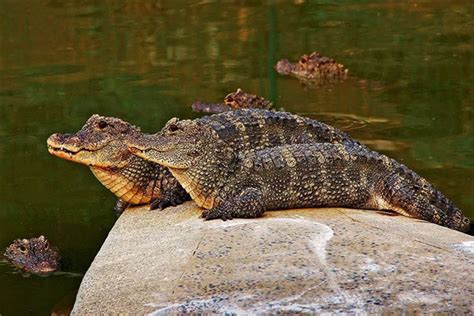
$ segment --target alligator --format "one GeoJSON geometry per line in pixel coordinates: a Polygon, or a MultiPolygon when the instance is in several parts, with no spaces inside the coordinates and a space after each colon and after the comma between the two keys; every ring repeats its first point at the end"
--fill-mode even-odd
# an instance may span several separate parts
{"type": "Polygon", "coordinates": [[[321,85],[345,80],[347,78],[348,70],[341,64],[336,62],[334,59],[322,56],[319,52],[314,52],[310,54],[302,56],[297,63],[293,63],[286,59],[279,60],[275,66],[277,72],[283,75],[291,75],[299,79],[304,82],[308,82],[314,84],[321,85]]]}
{"type": "Polygon", "coordinates": [[[261,97],[251,94],[243,92],[243,90],[239,88],[236,92],[233,92],[224,97],[224,103],[206,103],[199,101],[192,103],[192,109],[197,112],[214,113],[218,113],[240,109],[244,108],[263,109],[271,109],[273,106],[272,102],[261,97]]]}
{"type": "Polygon", "coordinates": [[[60,254],[57,248],[49,244],[47,238],[42,235],[36,238],[24,239],[16,239],[11,245],[7,247],[4,255],[15,267],[24,272],[43,275],[45,274],[49,274],[60,269],[60,254]]]}
{"type": "MultiPolygon", "coordinates": [[[[239,146],[228,141],[225,136],[236,131],[225,127],[221,129],[214,128],[204,119],[180,121],[173,117],[159,134],[143,134],[137,138],[127,138],[127,144],[130,151],[139,157],[166,166],[199,206],[206,209],[202,214],[205,219],[231,219],[235,217],[259,217],[267,210],[307,207],[345,207],[380,210],[391,210],[402,215],[425,220],[464,232],[469,229],[470,222],[454,204],[423,178],[398,162],[357,143],[341,132],[333,132],[340,137],[338,141],[314,142],[303,136],[304,141],[299,140],[279,146],[239,146]]],[[[285,134],[276,134],[268,128],[257,137],[285,137],[285,134]]],[[[240,110],[239,114],[251,117],[254,110],[240,110]]],[[[278,120],[281,113],[271,112],[267,115],[278,120]]],[[[243,133],[249,133],[246,128],[240,128],[243,133]]],[[[296,132],[291,137],[303,134],[296,132]]],[[[299,118],[307,123],[309,119],[299,118]]]]}
{"type": "MultiPolygon", "coordinates": [[[[168,170],[157,164],[142,159],[131,154],[125,144],[125,140],[140,134],[140,129],[118,118],[100,116],[96,114],[89,118],[81,130],[74,134],[52,134],[47,141],[49,152],[58,157],[88,166],[99,181],[117,196],[118,200],[114,209],[117,214],[121,214],[129,205],[144,204],[150,203],[150,209],[161,209],[170,205],[177,205],[191,198],[168,170]]],[[[222,139],[224,139],[237,150],[248,148],[262,148],[299,142],[356,142],[347,135],[326,124],[287,113],[282,112],[278,113],[264,110],[247,110],[243,109],[204,117],[200,121],[216,130],[222,139]]]]}
{"type": "Polygon", "coordinates": [[[94,114],[87,121],[80,131],[74,134],[52,134],[47,141],[48,149],[51,154],[64,159],[89,166],[91,171],[102,184],[116,195],[118,199],[114,209],[117,214],[121,214],[129,205],[150,204],[150,209],[160,209],[172,205],[177,205],[191,198],[189,196],[167,169],[157,164],[149,162],[130,154],[124,142],[126,138],[131,137],[140,133],[140,129],[118,118],[106,117],[94,114]]]}

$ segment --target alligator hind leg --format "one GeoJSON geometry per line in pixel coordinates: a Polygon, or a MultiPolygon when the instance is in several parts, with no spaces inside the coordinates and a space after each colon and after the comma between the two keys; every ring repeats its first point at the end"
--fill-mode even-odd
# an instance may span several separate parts
{"type": "Polygon", "coordinates": [[[208,220],[220,218],[224,220],[235,218],[253,218],[260,217],[265,211],[262,201],[262,194],[257,188],[247,188],[240,193],[240,194],[233,198],[224,201],[217,206],[211,209],[203,211],[202,217],[208,220]]]}

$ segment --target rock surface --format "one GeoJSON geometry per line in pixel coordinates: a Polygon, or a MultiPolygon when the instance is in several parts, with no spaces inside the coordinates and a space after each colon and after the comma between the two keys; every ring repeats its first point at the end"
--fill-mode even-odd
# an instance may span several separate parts
{"type": "Polygon", "coordinates": [[[181,206],[150,212],[144,208],[128,209],[118,220],[84,278],[72,314],[112,314],[125,313],[136,314],[198,311],[203,312],[262,313],[277,312],[338,312],[359,313],[452,311],[461,314],[474,314],[474,237],[426,222],[378,212],[346,209],[313,209],[267,212],[265,218],[255,219],[216,220],[206,222],[199,218],[200,211],[192,201],[181,206]]]}

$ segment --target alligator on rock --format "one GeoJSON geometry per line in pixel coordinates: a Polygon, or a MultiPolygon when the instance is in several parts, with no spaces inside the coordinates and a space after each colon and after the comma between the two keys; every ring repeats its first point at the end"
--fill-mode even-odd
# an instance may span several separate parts
{"type": "Polygon", "coordinates": [[[259,110],[239,110],[193,120],[171,119],[161,132],[153,135],[143,134],[126,140],[131,152],[144,159],[167,167],[197,204],[207,210],[202,214],[206,219],[242,217],[259,217],[267,210],[306,207],[347,207],[394,211],[402,215],[421,219],[466,232],[470,222],[457,207],[425,179],[398,162],[361,145],[342,132],[319,122],[287,113],[259,110]],[[237,122],[247,118],[249,124],[233,123],[232,118],[237,122]],[[286,126],[287,129],[273,130],[273,126],[286,126]]]}

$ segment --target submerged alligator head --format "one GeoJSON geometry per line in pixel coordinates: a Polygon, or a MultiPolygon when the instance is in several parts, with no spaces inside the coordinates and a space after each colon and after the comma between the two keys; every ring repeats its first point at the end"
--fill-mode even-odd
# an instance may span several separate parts
{"type": "Polygon", "coordinates": [[[17,268],[22,271],[37,274],[48,274],[57,271],[60,267],[60,255],[58,249],[50,245],[46,237],[40,236],[36,238],[26,239],[16,239],[11,245],[7,247],[4,256],[17,268]]]}
{"type": "Polygon", "coordinates": [[[277,72],[283,75],[291,75],[301,80],[316,83],[320,85],[344,80],[347,78],[348,70],[341,64],[336,62],[334,59],[322,56],[319,52],[314,52],[310,54],[302,56],[297,63],[293,63],[286,59],[283,59],[277,62],[275,68],[277,72]]]}
{"type": "Polygon", "coordinates": [[[120,199],[115,209],[120,214],[128,204],[144,204],[157,201],[157,205],[152,205],[152,208],[161,208],[167,205],[174,205],[186,199],[185,192],[167,170],[158,165],[143,160],[131,154],[128,150],[124,140],[134,137],[140,133],[139,128],[119,119],[111,117],[106,117],[94,114],[87,121],[80,131],[74,134],[53,134],[47,139],[48,149],[51,154],[64,159],[89,166],[92,172],[102,184],[110,190],[120,199]],[[162,198],[164,194],[168,195],[166,199],[162,198]]]}
{"type": "Polygon", "coordinates": [[[252,94],[246,93],[240,88],[235,92],[233,92],[227,95],[224,99],[224,104],[234,109],[246,108],[261,109],[271,109],[273,105],[271,101],[267,100],[266,99],[252,94]]]}
{"type": "Polygon", "coordinates": [[[246,93],[240,88],[236,91],[231,93],[225,96],[223,103],[206,103],[198,101],[192,104],[192,108],[194,111],[212,113],[217,113],[239,109],[245,108],[256,109],[271,109],[273,106],[272,102],[261,97],[252,94],[246,93]]]}

